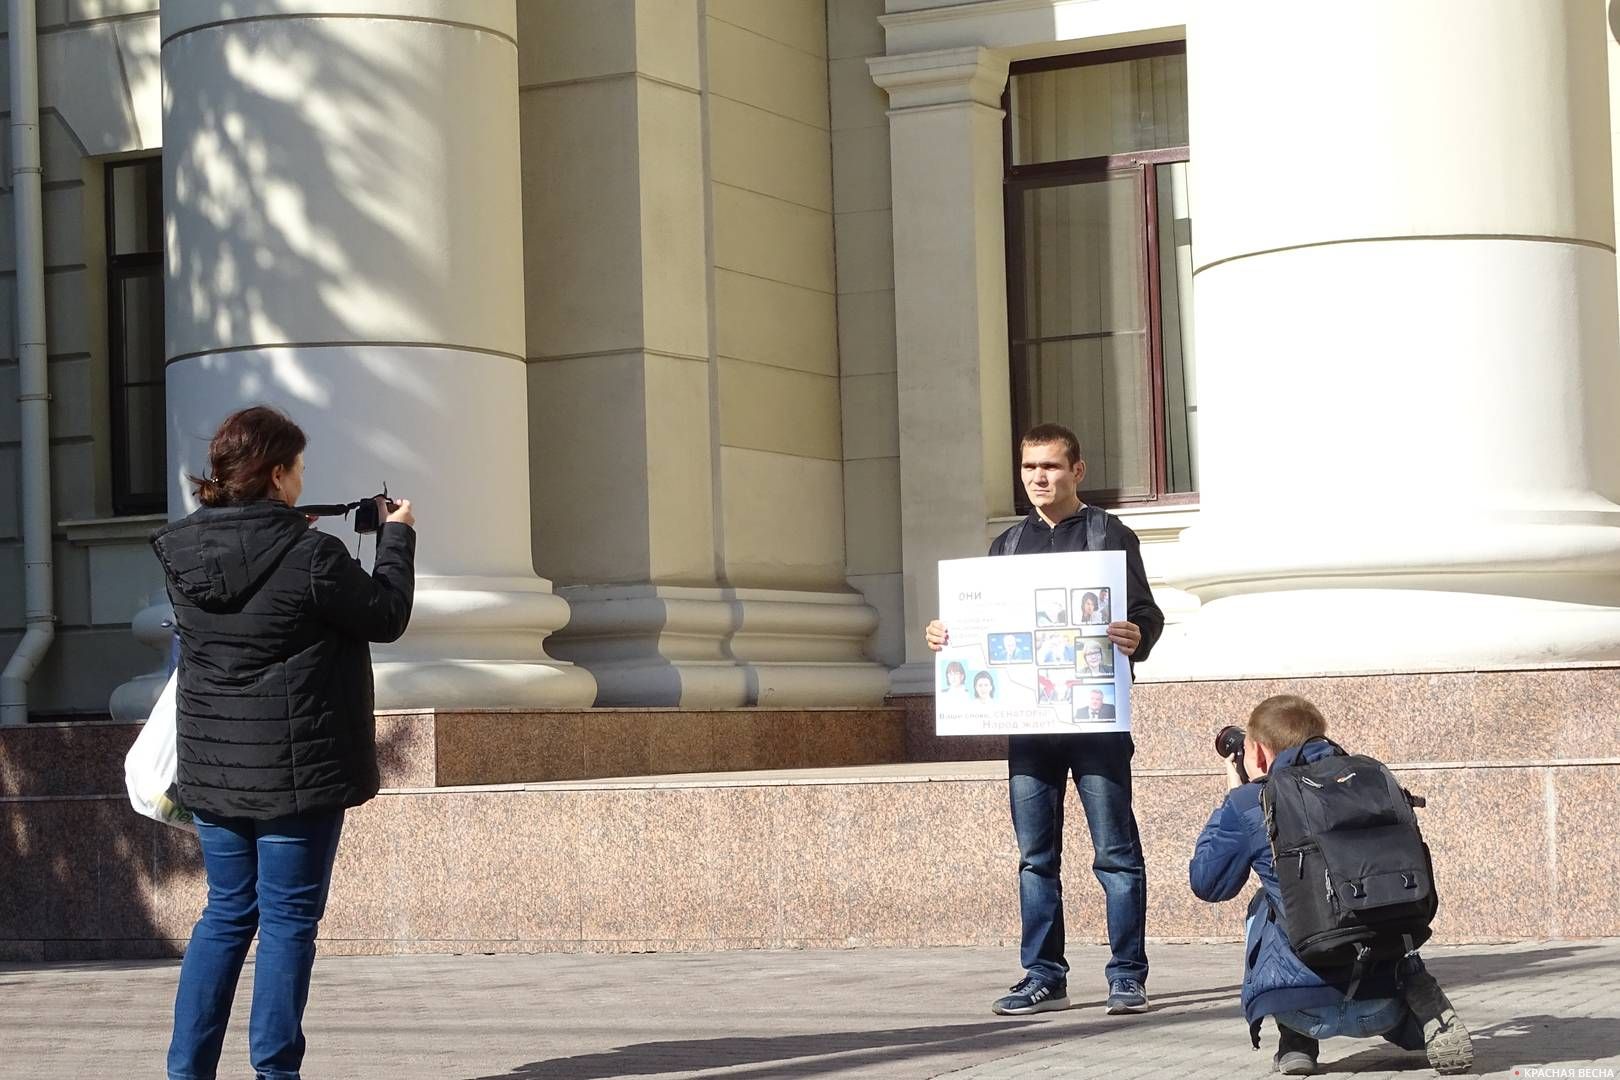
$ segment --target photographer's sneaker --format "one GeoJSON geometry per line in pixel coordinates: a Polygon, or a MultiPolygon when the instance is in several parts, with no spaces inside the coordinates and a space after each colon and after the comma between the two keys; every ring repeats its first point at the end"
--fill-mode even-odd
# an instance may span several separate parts
{"type": "Polygon", "coordinates": [[[1109,994],[1106,1004],[1107,1014],[1114,1015],[1145,1012],[1149,1007],[1149,1001],[1142,984],[1135,979],[1119,978],[1111,981],[1109,994]]]}
{"type": "Polygon", "coordinates": [[[992,1003],[992,1012],[1001,1015],[1022,1015],[1067,1009],[1070,1003],[1066,993],[1066,981],[1051,982],[1035,975],[1027,975],[1010,989],[1010,993],[992,1003]]]}
{"type": "Polygon", "coordinates": [[[1279,1025],[1279,1045],[1273,1060],[1273,1070],[1283,1075],[1296,1076],[1313,1075],[1318,1071],[1319,1041],[1279,1025]]]}
{"type": "Polygon", "coordinates": [[[1474,1059],[1471,1037],[1443,991],[1433,976],[1424,971],[1408,979],[1404,994],[1408,1006],[1422,1026],[1427,1057],[1431,1067],[1441,1074],[1465,1073],[1472,1070],[1474,1059]]]}

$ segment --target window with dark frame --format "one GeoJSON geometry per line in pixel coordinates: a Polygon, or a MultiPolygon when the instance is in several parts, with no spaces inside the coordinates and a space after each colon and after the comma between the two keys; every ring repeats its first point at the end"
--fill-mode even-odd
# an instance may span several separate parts
{"type": "MultiPolygon", "coordinates": [[[[1086,501],[1105,506],[1193,503],[1197,497],[1197,406],[1192,331],[1191,215],[1189,205],[1184,41],[1014,63],[1005,98],[1005,189],[1009,339],[1014,439],[1039,422],[1059,422],[1077,431],[1089,468],[1080,493],[1086,501]]],[[[1016,442],[1013,457],[1018,508],[1029,510],[1018,472],[1016,442]]]]}
{"type": "Polygon", "coordinates": [[[162,183],[161,158],[152,157],[111,162],[105,166],[106,250],[108,308],[112,499],[114,512],[119,515],[158,513],[167,508],[162,183]]]}

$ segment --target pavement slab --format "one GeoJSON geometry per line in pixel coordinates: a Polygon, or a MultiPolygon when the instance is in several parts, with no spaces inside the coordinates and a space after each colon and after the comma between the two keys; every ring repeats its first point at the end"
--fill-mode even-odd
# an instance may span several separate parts
{"type": "MultiPolygon", "coordinates": [[[[988,1080],[1034,1077],[1265,1077],[1276,1040],[1268,1024],[1261,1051],[1252,1050],[1237,1005],[1241,957],[1234,944],[1163,944],[1150,947],[1152,1012],[1113,1018],[1104,1014],[1103,948],[1071,950],[1071,1010],[1028,1018],[996,1018],[987,1007],[1018,975],[1015,952],[1005,949],[872,949],[605,955],[578,954],[334,957],[318,960],[306,1022],[309,1049],[302,1075],[311,1080],[567,1080],[803,1077],[988,1080]]],[[[1620,941],[1552,941],[1426,949],[1424,955],[1475,1036],[1479,1072],[1493,1077],[1594,1079],[1620,1076],[1620,941]]],[[[7,1080],[161,1077],[178,963],[168,961],[0,965],[0,1078],[7,1080]]],[[[1374,1077],[1433,1076],[1424,1059],[1373,1040],[1339,1039],[1323,1044],[1323,1074],[1374,1077]]],[[[245,1036],[252,963],[245,970],[219,1076],[250,1077],[245,1036]]]]}

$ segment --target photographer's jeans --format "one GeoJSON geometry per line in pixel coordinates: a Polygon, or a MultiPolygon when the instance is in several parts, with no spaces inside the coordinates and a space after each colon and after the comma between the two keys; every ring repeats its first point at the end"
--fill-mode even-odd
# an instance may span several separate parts
{"type": "Polygon", "coordinates": [[[1423,1025],[1407,1003],[1405,987],[1406,981],[1426,970],[1421,957],[1414,953],[1402,959],[1397,966],[1397,981],[1403,988],[1398,997],[1363,1000],[1346,1000],[1335,1006],[1305,1010],[1293,1010],[1276,1014],[1273,1018],[1279,1026],[1314,1040],[1340,1036],[1363,1038],[1378,1036],[1404,1050],[1412,1051],[1425,1049],[1423,1025]]]}
{"type": "Polygon", "coordinates": [[[1093,846],[1093,872],[1105,891],[1107,925],[1112,957],[1106,968],[1106,979],[1129,978],[1146,984],[1148,965],[1145,949],[1146,891],[1144,856],[1131,802],[1131,760],[1135,745],[1128,733],[1011,736],[1009,740],[1010,807],[1020,853],[1021,961],[1026,971],[1050,980],[1067,979],[1061,875],[1064,798],[1071,771],[1086,818],[1093,846]]]}
{"type": "Polygon", "coordinates": [[[259,1080],[297,1080],[305,1048],[301,1022],[308,995],[317,928],[325,906],[343,819],[342,810],[262,821],[195,814],[208,883],[207,904],[185,951],[175,1006],[175,1023],[167,1061],[169,1080],[214,1080],[240,971],[256,931],[259,936],[249,1030],[250,1059],[259,1080]]]}
{"type": "Polygon", "coordinates": [[[1400,998],[1384,998],[1362,1001],[1347,1001],[1335,1006],[1306,1010],[1297,1010],[1276,1014],[1274,1018],[1278,1025],[1317,1041],[1338,1036],[1365,1038],[1380,1036],[1404,1050],[1423,1050],[1425,1043],[1421,1024],[1400,998]]]}

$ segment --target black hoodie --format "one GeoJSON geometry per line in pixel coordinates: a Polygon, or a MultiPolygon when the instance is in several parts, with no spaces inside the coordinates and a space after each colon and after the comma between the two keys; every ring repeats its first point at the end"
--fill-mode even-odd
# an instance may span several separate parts
{"type": "Polygon", "coordinates": [[[280,502],[262,501],[236,506],[203,509],[154,533],[152,544],[164,568],[182,644],[177,686],[178,782],[180,801],[188,808],[220,816],[262,820],[360,805],[378,792],[372,678],[368,642],[395,641],[406,630],[413,602],[415,530],[389,522],[379,532],[375,572],[368,574],[337,537],[311,529],[305,517],[280,502]]]}

